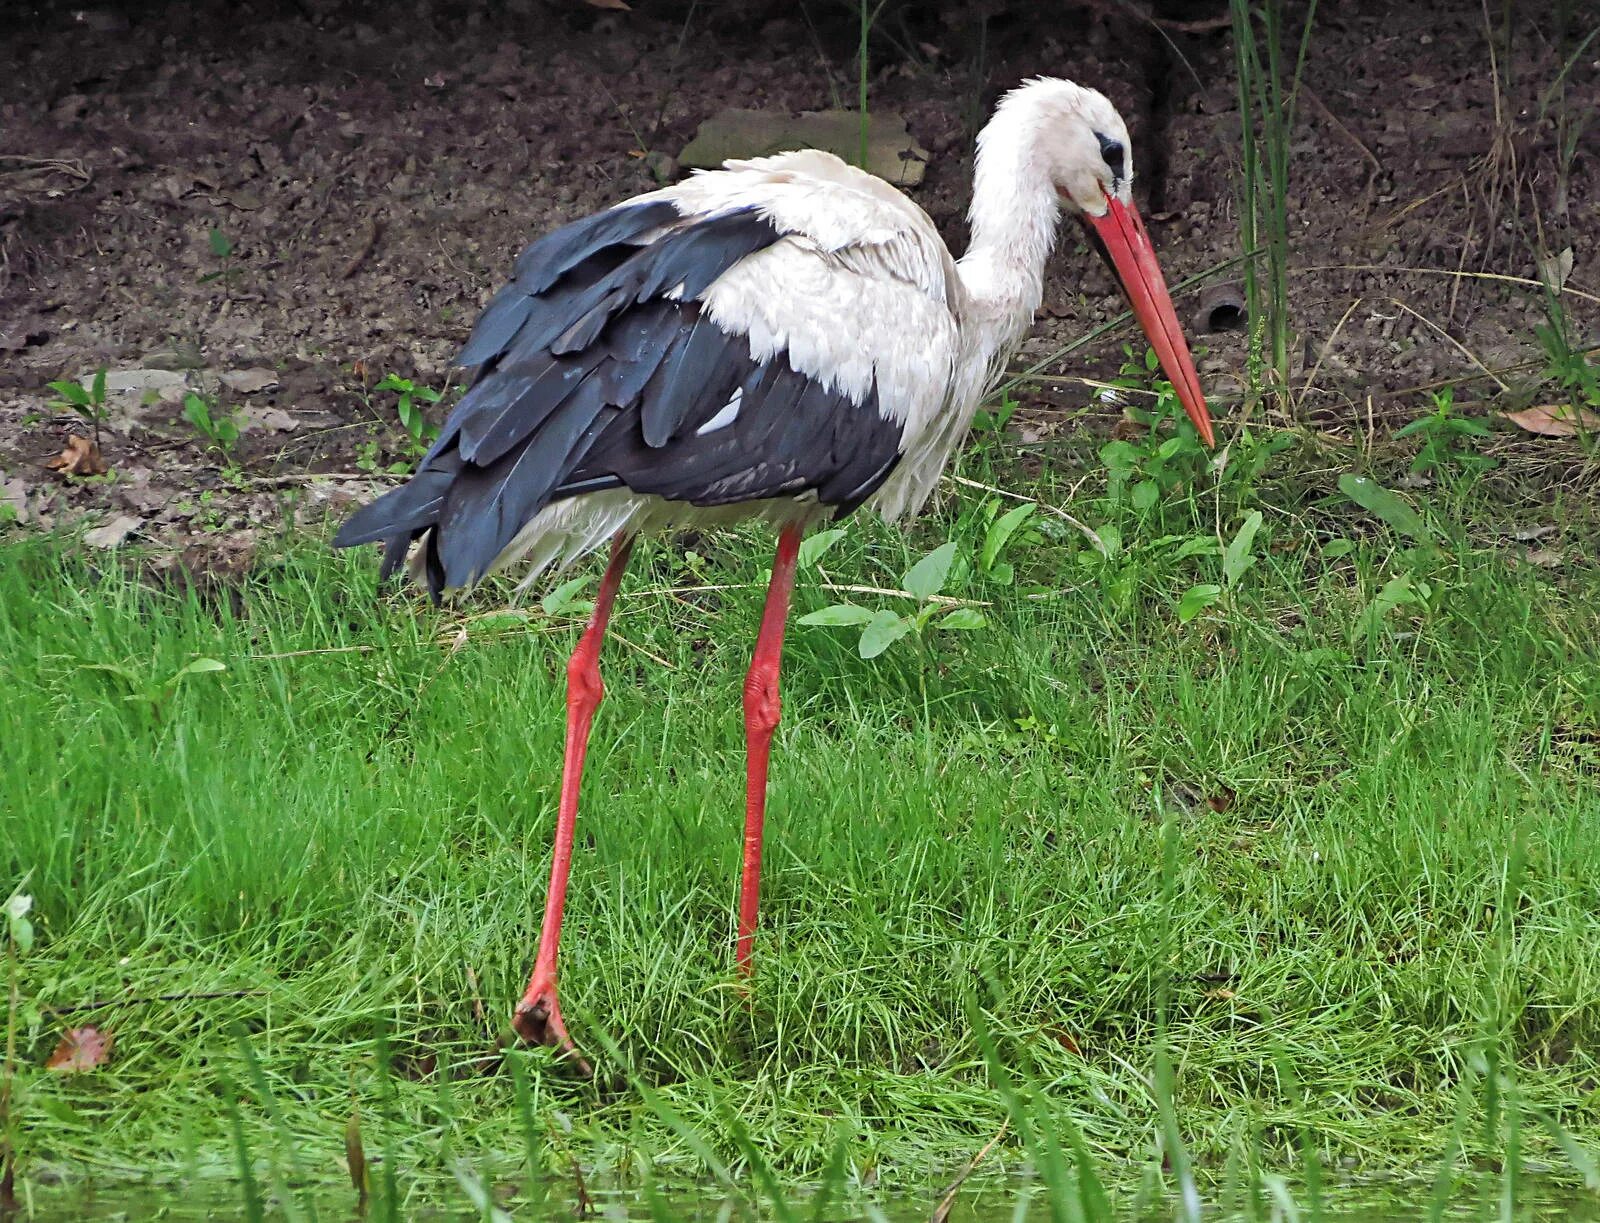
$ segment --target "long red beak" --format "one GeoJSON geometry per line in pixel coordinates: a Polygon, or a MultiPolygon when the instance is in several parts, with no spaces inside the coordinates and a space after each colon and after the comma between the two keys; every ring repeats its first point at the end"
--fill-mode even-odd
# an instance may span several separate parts
{"type": "Polygon", "coordinates": [[[1199,380],[1147,231],[1135,207],[1108,196],[1106,213],[1100,217],[1083,214],[1085,222],[1099,237],[1124,290],[1134,314],[1146,334],[1186,412],[1208,447],[1214,445],[1213,429],[1199,380]]]}

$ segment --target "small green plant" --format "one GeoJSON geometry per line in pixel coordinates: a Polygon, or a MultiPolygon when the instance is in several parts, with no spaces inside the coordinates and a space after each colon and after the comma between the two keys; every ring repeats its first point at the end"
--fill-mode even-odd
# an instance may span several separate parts
{"type": "Polygon", "coordinates": [[[226,468],[231,472],[236,466],[234,451],[240,434],[238,426],[231,413],[221,413],[214,399],[191,390],[184,396],[182,413],[184,418],[222,459],[226,468]]]}
{"type": "Polygon", "coordinates": [[[226,664],[214,658],[198,657],[163,677],[159,671],[141,672],[125,665],[112,663],[80,663],[80,670],[101,672],[110,676],[119,683],[124,690],[120,700],[143,708],[153,717],[159,718],[166,704],[174,694],[182,681],[192,676],[226,671],[226,664]]]}
{"type": "Polygon", "coordinates": [[[107,367],[101,366],[95,373],[88,388],[73,380],[61,380],[48,383],[49,388],[62,397],[52,402],[51,407],[58,410],[68,408],[74,411],[90,424],[96,446],[100,444],[100,435],[105,416],[107,367]]]}
{"type": "Polygon", "coordinates": [[[1002,390],[999,402],[991,407],[981,408],[975,412],[972,424],[972,430],[979,435],[990,434],[998,435],[1002,432],[1019,405],[1008,387],[1002,390]]]}
{"type": "Polygon", "coordinates": [[[220,532],[227,526],[229,519],[216,489],[203,489],[194,501],[186,500],[177,502],[175,508],[179,514],[191,517],[193,526],[206,533],[220,532]]]}
{"type": "Polygon", "coordinates": [[[226,284],[236,272],[231,263],[235,248],[233,241],[219,227],[213,226],[208,229],[208,245],[210,252],[222,265],[219,270],[199,276],[198,283],[207,283],[220,279],[226,284]]]}
{"type": "MultiPolygon", "coordinates": [[[[1100,457],[1108,472],[1107,499],[1118,504],[1126,497],[1134,510],[1142,514],[1152,509],[1161,497],[1183,487],[1192,487],[1204,477],[1210,457],[1169,382],[1156,380],[1154,405],[1148,408],[1129,406],[1127,416],[1148,430],[1143,439],[1115,439],[1101,448],[1100,457]]],[[[1155,353],[1147,349],[1142,368],[1134,360],[1131,349],[1125,348],[1127,358],[1113,387],[1143,392],[1160,363],[1155,353]]]]}
{"type": "Polygon", "coordinates": [[[1468,472],[1481,472],[1496,466],[1494,458],[1466,447],[1467,440],[1488,437],[1491,431],[1482,422],[1459,415],[1454,409],[1452,388],[1447,386],[1431,394],[1434,411],[1397,431],[1396,437],[1419,436],[1423,444],[1409,467],[1413,474],[1423,474],[1444,468],[1457,467],[1468,472]]]}
{"type": "MultiPolygon", "coordinates": [[[[837,603],[800,617],[801,624],[835,627],[862,627],[857,653],[864,659],[876,658],[901,638],[912,636],[921,644],[927,629],[970,630],[985,627],[987,620],[981,611],[971,607],[953,607],[938,597],[951,577],[957,557],[958,542],[948,541],[919,559],[901,578],[902,589],[919,605],[909,614],[882,608],[875,610],[848,602],[837,603]]],[[[836,540],[830,539],[808,558],[813,561],[836,540]]]]}
{"type": "Polygon", "coordinates": [[[417,401],[433,405],[441,400],[442,392],[417,384],[412,380],[390,373],[372,388],[377,391],[394,391],[397,395],[396,411],[401,424],[409,438],[410,457],[415,458],[422,456],[438,435],[439,428],[426,420],[417,401]]]}
{"type": "MultiPolygon", "coordinates": [[[[1254,552],[1255,537],[1264,523],[1261,511],[1252,511],[1245,519],[1233,537],[1222,550],[1221,563],[1223,584],[1203,583],[1193,585],[1177,600],[1176,607],[1180,623],[1187,623],[1235,589],[1244,576],[1258,562],[1254,552]]],[[[1185,544],[1180,550],[1180,555],[1198,554],[1203,549],[1185,544]]]]}
{"type": "Polygon", "coordinates": [[[382,442],[377,438],[370,438],[358,447],[355,463],[357,469],[370,474],[404,475],[410,472],[415,464],[410,460],[402,459],[384,464],[382,456],[382,442]]]}
{"type": "Polygon", "coordinates": [[[1552,293],[1547,308],[1550,315],[1550,322],[1535,325],[1534,331],[1546,358],[1544,376],[1548,384],[1558,388],[1563,397],[1577,410],[1600,411],[1600,366],[1591,360],[1596,350],[1576,346],[1571,342],[1565,314],[1552,293]]]}

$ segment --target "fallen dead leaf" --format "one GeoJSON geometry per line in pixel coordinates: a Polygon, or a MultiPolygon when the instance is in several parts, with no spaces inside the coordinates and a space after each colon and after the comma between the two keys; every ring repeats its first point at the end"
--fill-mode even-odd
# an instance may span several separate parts
{"type": "Polygon", "coordinates": [[[1203,995],[1204,999],[1215,1001],[1232,1001],[1236,996],[1235,992],[1226,988],[1217,988],[1205,992],[1203,995]]]}
{"type": "Polygon", "coordinates": [[[1560,567],[1564,562],[1564,556],[1559,550],[1551,549],[1541,549],[1529,552],[1523,557],[1507,557],[1512,565],[1523,563],[1537,567],[1548,568],[1560,567]]]}
{"type": "Polygon", "coordinates": [[[1565,404],[1547,404],[1528,408],[1520,411],[1501,413],[1503,417],[1525,430],[1540,436],[1561,437],[1574,436],[1580,432],[1591,433],[1600,430],[1600,415],[1565,404]]]}
{"type": "Polygon", "coordinates": [[[1217,813],[1224,813],[1232,807],[1236,797],[1235,792],[1228,788],[1224,787],[1216,793],[1207,797],[1206,801],[1211,810],[1217,813]]]}
{"type": "Polygon", "coordinates": [[[114,1042],[114,1036],[91,1025],[66,1031],[46,1063],[46,1069],[66,1073],[81,1073],[102,1066],[109,1060],[114,1042]]]}
{"type": "Polygon", "coordinates": [[[85,533],[84,542],[87,547],[104,549],[119,547],[127,537],[142,525],[142,519],[129,515],[120,515],[103,525],[85,533]]]}
{"type": "Polygon", "coordinates": [[[1046,1034],[1056,1041],[1065,1051],[1076,1056],[1083,1056],[1081,1047],[1071,1034],[1058,1027],[1046,1028],[1046,1034]]]}
{"type": "Polygon", "coordinates": [[[95,441],[91,438],[71,434],[60,454],[46,463],[47,468],[72,476],[92,476],[103,475],[109,470],[95,441]]]}
{"type": "Polygon", "coordinates": [[[358,1206],[365,1206],[369,1192],[368,1164],[361,1132],[359,1109],[354,1109],[348,1119],[345,1135],[347,1167],[352,1184],[358,1194],[358,1206]]]}
{"type": "Polygon", "coordinates": [[[1553,524],[1546,524],[1538,526],[1520,529],[1513,532],[1513,538],[1519,542],[1531,542],[1536,541],[1556,532],[1558,528],[1553,524]]]}
{"type": "Polygon", "coordinates": [[[1540,277],[1553,293],[1558,293],[1564,288],[1574,268],[1574,252],[1570,246],[1557,253],[1541,257],[1538,261],[1538,269],[1540,277]]]}

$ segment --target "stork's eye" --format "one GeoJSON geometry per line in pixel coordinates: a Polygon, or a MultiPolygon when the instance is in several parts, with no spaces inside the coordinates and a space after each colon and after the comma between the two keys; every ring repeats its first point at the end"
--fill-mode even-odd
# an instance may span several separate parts
{"type": "Polygon", "coordinates": [[[1112,171],[1114,180],[1119,182],[1126,177],[1125,149],[1121,142],[1103,135],[1096,133],[1103,160],[1112,171]]]}

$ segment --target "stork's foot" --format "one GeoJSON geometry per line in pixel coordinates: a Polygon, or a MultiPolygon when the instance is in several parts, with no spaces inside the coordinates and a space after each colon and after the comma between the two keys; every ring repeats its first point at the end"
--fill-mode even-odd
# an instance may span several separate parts
{"type": "Polygon", "coordinates": [[[536,975],[515,1010],[512,1025],[517,1034],[525,1043],[546,1045],[560,1050],[586,1078],[593,1072],[570,1038],[559,1008],[554,978],[536,975]]]}

